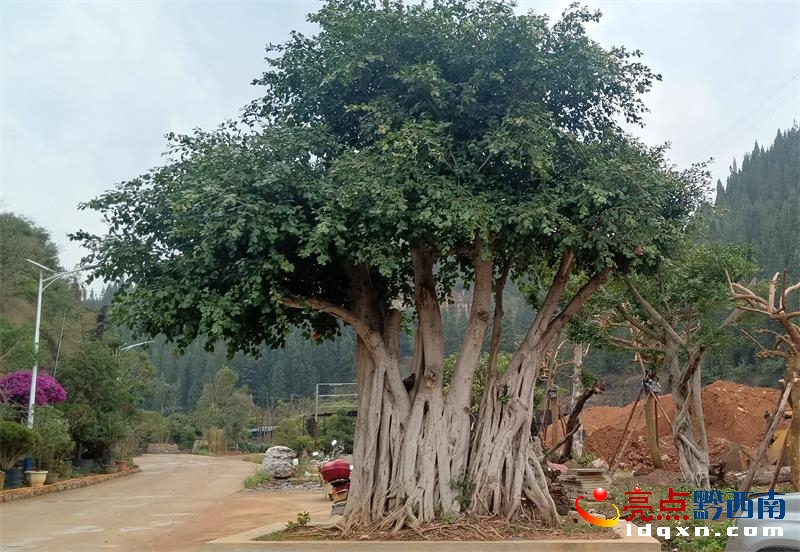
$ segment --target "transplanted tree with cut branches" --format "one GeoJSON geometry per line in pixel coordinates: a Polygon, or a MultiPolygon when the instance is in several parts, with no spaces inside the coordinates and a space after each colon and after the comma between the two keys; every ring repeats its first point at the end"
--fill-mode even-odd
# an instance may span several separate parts
{"type": "Polygon", "coordinates": [[[800,490],[800,310],[792,306],[792,301],[800,296],[800,280],[793,285],[787,284],[788,272],[776,272],[770,282],[767,297],[763,297],[747,287],[734,282],[730,283],[731,296],[741,309],[765,316],[776,325],[777,331],[771,327],[762,329],[758,332],[771,335],[775,340],[770,348],[759,345],[762,349],[756,354],[761,358],[783,358],[786,363],[786,385],[791,385],[791,389],[786,389],[793,414],[791,424],[787,435],[786,452],[791,469],[791,481],[795,490],[800,490]]]}
{"type": "Polygon", "coordinates": [[[616,121],[640,122],[644,108],[640,97],[658,77],[638,61],[639,52],[602,48],[586,37],[584,25],[600,16],[574,7],[551,27],[544,16],[516,15],[508,2],[452,0],[408,5],[393,1],[336,0],[309,17],[320,29],[313,37],[295,33],[287,43],[273,47],[268,70],[259,81],[266,95],[248,107],[242,120],[172,139],[170,162],[88,203],[110,223],[107,235],[78,233],[99,276],[127,281],[115,299],[117,313],[142,335],[161,333],[185,346],[201,334],[210,344],[223,339],[234,349],[253,353],[262,342],[279,347],[292,324],[318,339],[333,336],[344,322],[355,330],[359,403],[351,490],[343,523],[346,528],[376,522],[397,528],[429,521],[441,512],[517,516],[525,505],[551,525],[558,521],[539,461],[530,447],[533,394],[541,359],[551,340],[613,271],[646,270],[659,262],[700,200],[705,174],[699,168],[680,173],[666,165],[663,148],[648,148],[621,132],[616,121]],[[501,296],[505,280],[538,273],[541,267],[556,275],[539,299],[536,318],[502,374],[497,374],[495,346],[474,432],[469,417],[474,375],[487,329],[494,318],[492,343],[500,343],[501,296]],[[444,347],[440,304],[459,278],[472,287],[471,312],[446,393],[443,386],[444,347]],[[413,387],[406,389],[400,369],[399,338],[405,315],[414,323],[413,387]],[[582,279],[574,294],[564,293],[569,279],[582,279]]]}
{"type": "MultiPolygon", "coordinates": [[[[594,317],[609,343],[617,347],[633,351],[640,355],[648,372],[669,378],[675,410],[671,428],[682,474],[686,480],[701,488],[709,488],[709,452],[701,396],[701,366],[708,353],[721,342],[744,311],[736,308],[729,298],[726,270],[737,279],[751,277],[756,269],[751,250],[745,246],[717,244],[693,245],[688,242],[655,272],[647,276],[623,275],[619,281],[607,287],[601,300],[606,306],[594,317]]],[[[655,402],[643,407],[653,409],[647,420],[649,439],[655,441],[654,420],[657,414],[655,402]]],[[[658,456],[657,444],[650,454],[658,456]]]]}

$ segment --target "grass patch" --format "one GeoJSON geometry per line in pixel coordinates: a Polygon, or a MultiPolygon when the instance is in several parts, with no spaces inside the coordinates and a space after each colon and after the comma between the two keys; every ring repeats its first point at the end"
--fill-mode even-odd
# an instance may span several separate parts
{"type": "Polygon", "coordinates": [[[267,474],[263,472],[257,472],[252,474],[245,479],[243,483],[243,486],[248,489],[252,489],[257,487],[271,480],[271,477],[267,474]]]}

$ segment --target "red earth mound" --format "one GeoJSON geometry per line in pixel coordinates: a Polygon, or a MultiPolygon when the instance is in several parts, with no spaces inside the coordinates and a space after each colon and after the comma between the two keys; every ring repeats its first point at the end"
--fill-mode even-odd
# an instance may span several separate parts
{"type": "MultiPolygon", "coordinates": [[[[712,462],[717,460],[734,442],[750,454],[760,444],[766,430],[765,412],[771,414],[776,408],[780,393],[777,389],[751,387],[727,381],[717,381],[702,390],[702,400],[712,462]]],[[[633,403],[623,407],[600,406],[587,408],[581,417],[587,434],[586,449],[599,457],[610,462],[620,443],[623,429],[633,408],[633,403]]],[[[640,415],[643,406],[641,401],[635,411],[631,425],[633,429],[631,441],[619,462],[620,467],[647,471],[652,468],[644,437],[645,426],[644,417],[640,415]]],[[[672,440],[670,423],[659,409],[658,418],[659,444],[667,468],[677,468],[676,452],[672,440]]],[[[675,413],[671,394],[658,397],[663,409],[672,419],[675,413]]]]}

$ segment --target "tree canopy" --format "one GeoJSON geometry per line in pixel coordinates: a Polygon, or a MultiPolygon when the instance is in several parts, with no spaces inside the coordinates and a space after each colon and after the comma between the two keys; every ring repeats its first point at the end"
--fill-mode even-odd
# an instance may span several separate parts
{"type": "Polygon", "coordinates": [[[366,264],[385,304],[408,292],[410,248],[429,247],[441,254],[440,293],[447,292],[459,267],[458,258],[480,240],[524,269],[524,263],[575,250],[580,266],[596,272],[607,266],[655,263],[698,197],[697,172],[681,173],[667,168],[663,148],[650,149],[621,133],[614,121],[618,115],[639,122],[644,108],[639,96],[658,77],[636,60],[641,53],[618,48],[605,51],[585,35],[584,24],[599,17],[585,9],[573,9],[551,28],[543,16],[516,16],[505,2],[441,2],[431,6],[332,1],[310,18],[324,30],[313,39],[297,33],[268,60],[271,69],[258,81],[268,93],[249,107],[243,120],[171,140],[171,162],[129,182],[85,205],[102,212],[110,224],[106,236],[76,235],[92,252],[89,261],[103,263],[96,275],[127,281],[118,303],[133,329],[152,335],[160,333],[187,344],[200,335],[252,353],[262,341],[279,346],[290,323],[330,336],[336,327],[329,318],[286,308],[286,299],[320,297],[334,305],[343,306],[347,266],[366,264]]]}

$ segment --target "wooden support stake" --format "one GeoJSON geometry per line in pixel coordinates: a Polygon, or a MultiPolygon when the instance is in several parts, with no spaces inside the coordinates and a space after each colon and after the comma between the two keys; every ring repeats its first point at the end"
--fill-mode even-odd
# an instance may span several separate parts
{"type": "Polygon", "coordinates": [[[749,489],[756,472],[759,464],[770,443],[772,436],[780,423],[784,418],[784,409],[792,388],[794,382],[789,381],[787,384],[767,432],[753,459],[739,490],[746,493],[749,489]]]}
{"type": "Polygon", "coordinates": [[[769,490],[774,490],[776,486],[782,467],[786,454],[788,442],[788,433],[784,439],[780,454],[777,461],[772,479],[770,483],[769,490]]]}
{"type": "Polygon", "coordinates": [[[617,456],[618,456],[623,445],[628,428],[629,427],[637,406],[639,402],[642,397],[643,392],[643,388],[640,388],[640,390],[635,401],[631,412],[625,426],[616,451],[610,463],[610,470],[616,463],[617,456]]]}

